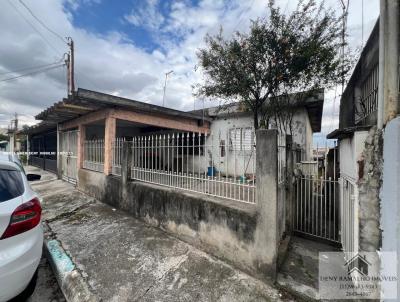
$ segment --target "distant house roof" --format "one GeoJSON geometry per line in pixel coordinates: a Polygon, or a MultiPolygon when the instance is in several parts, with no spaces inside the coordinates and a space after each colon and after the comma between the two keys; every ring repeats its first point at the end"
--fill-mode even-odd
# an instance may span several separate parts
{"type": "MultiPolygon", "coordinates": [[[[299,107],[304,107],[307,111],[310,121],[313,132],[321,132],[321,125],[323,109],[324,99],[324,90],[322,89],[317,91],[307,98],[299,107]]],[[[206,117],[213,118],[229,116],[233,114],[237,116],[243,115],[247,115],[251,114],[251,111],[247,110],[242,104],[237,102],[234,102],[226,105],[218,106],[195,110],[190,112],[200,115],[204,115],[206,117]]],[[[295,93],[291,95],[294,99],[297,94],[295,93]]]]}
{"type": "Polygon", "coordinates": [[[29,128],[22,132],[33,134],[47,131],[56,127],[57,123],[62,123],[66,121],[74,119],[92,112],[107,108],[117,108],[129,110],[137,112],[158,113],[173,117],[177,116],[195,120],[205,120],[209,121],[210,119],[194,113],[177,110],[160,106],[125,98],[103,93],[80,88],[78,88],[77,92],[59,102],[55,103],[35,116],[36,119],[43,121],[38,124],[29,128]]]}
{"type": "Polygon", "coordinates": [[[351,137],[353,136],[354,132],[359,131],[364,131],[368,130],[373,126],[369,125],[362,125],[358,126],[354,126],[340,129],[337,129],[328,134],[327,137],[329,139],[341,139],[351,137]]]}

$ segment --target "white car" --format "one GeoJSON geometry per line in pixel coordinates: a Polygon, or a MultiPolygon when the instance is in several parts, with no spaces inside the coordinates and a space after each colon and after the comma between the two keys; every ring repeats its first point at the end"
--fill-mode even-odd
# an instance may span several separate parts
{"type": "Polygon", "coordinates": [[[29,185],[28,180],[39,180],[41,175],[31,174],[26,175],[22,166],[16,156],[4,153],[0,153],[0,302],[7,301],[15,297],[22,300],[28,298],[33,292],[36,285],[37,273],[38,266],[42,255],[43,235],[43,229],[41,223],[41,204],[38,196],[29,185]]]}

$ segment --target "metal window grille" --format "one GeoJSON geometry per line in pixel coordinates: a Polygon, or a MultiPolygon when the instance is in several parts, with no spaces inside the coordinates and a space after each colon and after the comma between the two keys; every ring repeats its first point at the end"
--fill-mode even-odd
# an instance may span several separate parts
{"type": "Polygon", "coordinates": [[[116,138],[112,143],[112,174],[115,175],[121,175],[121,167],[122,159],[123,143],[125,142],[125,138],[116,138]]]}
{"type": "Polygon", "coordinates": [[[255,134],[254,129],[250,127],[245,127],[247,128],[233,128],[229,129],[229,150],[244,151],[252,151],[252,146],[251,148],[252,143],[255,139],[255,134]]]}
{"type": "Polygon", "coordinates": [[[84,155],[83,168],[95,171],[102,172],[104,171],[104,140],[102,139],[98,139],[94,140],[86,140],[84,143],[84,155]]]}
{"type": "Polygon", "coordinates": [[[199,133],[177,133],[134,137],[132,143],[132,157],[131,178],[142,181],[212,196],[245,202],[254,203],[256,196],[255,171],[255,137],[253,131],[252,139],[242,143],[242,147],[249,152],[238,152],[237,148],[225,151],[225,143],[231,135],[229,131],[224,138],[220,132],[217,136],[199,133]]]}
{"type": "Polygon", "coordinates": [[[378,74],[379,72],[378,63],[371,71],[364,81],[361,86],[361,94],[358,102],[356,106],[355,122],[357,123],[361,122],[369,116],[369,115],[377,110],[378,88],[378,79],[379,75],[378,74]]]}

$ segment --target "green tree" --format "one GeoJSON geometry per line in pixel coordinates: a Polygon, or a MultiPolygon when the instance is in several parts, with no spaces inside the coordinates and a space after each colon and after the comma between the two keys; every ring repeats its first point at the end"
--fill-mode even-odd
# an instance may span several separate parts
{"type": "Polygon", "coordinates": [[[278,124],[291,124],[292,112],[283,113],[283,110],[294,107],[306,98],[307,94],[300,100],[290,97],[293,93],[303,91],[312,91],[333,86],[339,83],[343,72],[347,73],[350,65],[349,60],[340,57],[340,53],[342,29],[341,24],[343,16],[337,16],[332,9],[326,9],[323,4],[317,5],[314,0],[301,1],[293,12],[286,15],[271,0],[268,5],[269,17],[252,21],[249,33],[235,33],[233,37],[229,39],[223,38],[222,29],[218,35],[205,37],[206,47],[199,50],[197,54],[204,76],[203,83],[197,85],[195,92],[197,96],[215,97],[227,103],[235,101],[240,102],[245,108],[253,113],[254,121],[254,128],[258,130],[260,117],[268,127],[268,121],[273,117],[278,124]]]}

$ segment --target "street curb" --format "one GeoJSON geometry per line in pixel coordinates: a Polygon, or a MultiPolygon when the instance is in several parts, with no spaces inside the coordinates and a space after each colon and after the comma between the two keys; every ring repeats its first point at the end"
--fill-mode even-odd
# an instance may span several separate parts
{"type": "Polygon", "coordinates": [[[77,269],[75,265],[67,254],[58,240],[53,238],[53,236],[45,235],[44,242],[44,250],[63,294],[67,302],[95,302],[100,301],[90,290],[88,284],[77,269]]]}

